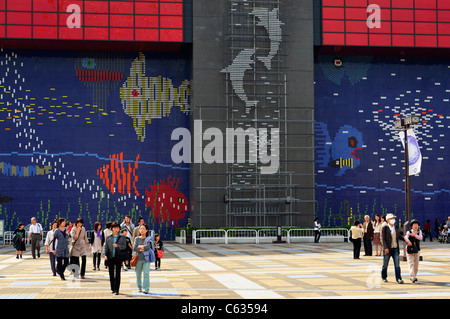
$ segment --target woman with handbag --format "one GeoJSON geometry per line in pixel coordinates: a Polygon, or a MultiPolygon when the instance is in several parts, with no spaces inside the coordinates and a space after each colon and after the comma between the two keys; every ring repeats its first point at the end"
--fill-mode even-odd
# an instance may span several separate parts
{"type": "Polygon", "coordinates": [[[161,259],[163,255],[164,250],[163,243],[160,239],[160,235],[159,234],[155,234],[154,236],[155,244],[155,270],[159,270],[161,265],[161,259]]]}
{"type": "Polygon", "coordinates": [[[154,240],[152,236],[150,236],[149,231],[148,225],[144,224],[145,225],[140,226],[140,236],[135,238],[133,249],[137,253],[134,257],[134,261],[132,261],[132,267],[134,262],[136,262],[135,268],[137,287],[138,285],[139,292],[149,293],[150,283],[150,263],[155,261],[154,251],[155,247],[154,240]],[[142,272],[143,274],[143,281],[142,278],[142,272]]]}
{"type": "Polygon", "coordinates": [[[70,264],[74,264],[80,266],[80,256],[82,260],[81,264],[80,273],[81,279],[85,279],[86,261],[86,254],[88,246],[88,241],[86,229],[83,227],[84,223],[83,218],[78,218],[75,223],[71,231],[71,235],[73,242],[70,253],[70,264]]]}
{"type": "Polygon", "coordinates": [[[410,223],[411,229],[406,233],[405,240],[407,244],[407,260],[409,267],[410,275],[410,279],[412,283],[417,282],[417,276],[419,264],[420,256],[420,242],[423,238],[422,232],[418,229],[420,225],[418,221],[413,219],[410,223]]]}
{"type": "Polygon", "coordinates": [[[16,250],[16,257],[18,260],[20,255],[20,259],[22,259],[22,255],[23,253],[26,249],[25,241],[26,233],[23,223],[19,223],[17,228],[15,229],[14,234],[13,241],[13,245],[16,250]]]}

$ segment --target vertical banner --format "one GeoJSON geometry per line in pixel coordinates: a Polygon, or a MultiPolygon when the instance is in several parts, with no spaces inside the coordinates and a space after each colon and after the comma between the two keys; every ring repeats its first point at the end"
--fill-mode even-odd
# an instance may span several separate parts
{"type": "MultiPolygon", "coordinates": [[[[407,130],[408,142],[409,167],[409,176],[419,174],[421,170],[422,157],[416,136],[415,135],[414,130],[410,128],[407,130]]],[[[399,131],[399,135],[404,149],[405,147],[405,136],[404,131],[399,131]]]]}

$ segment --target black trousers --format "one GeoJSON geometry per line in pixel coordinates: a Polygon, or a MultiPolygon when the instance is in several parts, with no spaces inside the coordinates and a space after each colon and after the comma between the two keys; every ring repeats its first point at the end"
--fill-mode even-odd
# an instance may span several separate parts
{"type": "Polygon", "coordinates": [[[430,242],[432,242],[432,235],[430,230],[430,232],[424,231],[423,232],[423,240],[425,243],[425,239],[429,236],[430,238],[430,242]]]}
{"type": "Polygon", "coordinates": [[[119,292],[121,279],[121,270],[122,260],[115,258],[111,259],[107,260],[108,271],[109,269],[110,284],[112,292],[119,292]]]}
{"type": "MultiPolygon", "coordinates": [[[[86,255],[82,256],[81,255],[82,261],[80,269],[80,275],[83,276],[85,275],[86,265],[86,255]]],[[[80,261],[78,256],[73,256],[71,257],[70,258],[70,264],[74,264],[80,266],[80,261]]]]}
{"type": "Polygon", "coordinates": [[[57,273],[61,276],[59,277],[64,278],[64,272],[66,269],[69,263],[69,258],[67,257],[58,256],[56,257],[57,265],[57,273]]]}
{"type": "Polygon", "coordinates": [[[365,256],[372,256],[372,245],[371,238],[370,238],[366,235],[364,235],[363,242],[364,240],[364,244],[365,256]]]}
{"type": "Polygon", "coordinates": [[[103,253],[99,252],[95,252],[94,254],[93,252],[93,267],[99,269],[100,269],[100,265],[101,255],[103,253]]]}
{"type": "Polygon", "coordinates": [[[315,230],[314,233],[315,233],[314,242],[317,243],[319,242],[321,235],[320,231],[319,230],[315,230]]]}
{"type": "Polygon", "coordinates": [[[361,243],[361,239],[359,238],[357,239],[352,239],[353,247],[353,254],[354,258],[359,258],[360,256],[361,243]]]}

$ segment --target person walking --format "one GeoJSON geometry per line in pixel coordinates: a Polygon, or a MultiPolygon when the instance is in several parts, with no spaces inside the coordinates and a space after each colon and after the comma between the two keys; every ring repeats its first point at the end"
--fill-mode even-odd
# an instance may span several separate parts
{"type": "Polygon", "coordinates": [[[37,222],[36,218],[32,216],[31,220],[31,224],[29,228],[28,242],[32,243],[31,244],[31,250],[33,259],[36,259],[36,251],[37,253],[37,257],[40,258],[40,242],[42,239],[43,229],[41,224],[37,222]]]}
{"type": "Polygon", "coordinates": [[[120,224],[120,228],[123,229],[127,229],[127,237],[131,238],[130,239],[131,241],[132,237],[133,231],[135,227],[133,223],[131,221],[131,217],[130,215],[126,215],[123,222],[120,224]]]}
{"type": "Polygon", "coordinates": [[[112,234],[107,237],[105,243],[105,261],[107,261],[108,270],[109,270],[110,285],[112,293],[119,296],[120,285],[121,279],[121,265],[124,259],[124,252],[126,248],[126,241],[125,237],[120,232],[120,224],[114,221],[111,226],[112,234]]]}
{"type": "Polygon", "coordinates": [[[386,217],[385,215],[381,215],[380,220],[381,218],[381,225],[380,234],[381,248],[381,252],[385,251],[384,250],[383,245],[383,228],[389,224],[386,221],[386,217]]]}
{"type": "Polygon", "coordinates": [[[16,250],[16,259],[22,259],[22,255],[26,248],[25,240],[26,236],[25,228],[23,223],[19,223],[13,234],[13,246],[16,250]]]}
{"type": "Polygon", "coordinates": [[[423,235],[423,241],[425,242],[428,235],[430,238],[430,242],[432,242],[432,237],[430,220],[428,219],[425,224],[424,226],[423,235]]]}
{"type": "Polygon", "coordinates": [[[372,246],[372,242],[374,234],[374,230],[373,223],[370,219],[370,215],[365,215],[364,220],[365,218],[365,221],[363,225],[364,233],[363,239],[364,245],[365,256],[372,256],[372,252],[373,250],[372,246]]]}
{"type": "Polygon", "coordinates": [[[105,234],[103,230],[102,231],[102,226],[100,222],[95,222],[93,231],[91,232],[90,245],[90,249],[93,255],[93,270],[100,270],[100,264],[101,256],[105,241],[105,234]]]}
{"type": "Polygon", "coordinates": [[[154,236],[155,246],[155,253],[154,251],[155,257],[155,270],[160,270],[161,264],[161,259],[158,254],[158,251],[163,252],[164,252],[164,248],[162,240],[161,241],[160,236],[159,234],[155,234],[154,236]]]}
{"type": "Polygon", "coordinates": [[[59,218],[57,222],[58,227],[54,233],[54,239],[52,245],[52,249],[53,253],[56,257],[57,264],[56,269],[57,273],[60,276],[61,280],[65,280],[64,272],[68,265],[69,261],[69,240],[70,234],[67,228],[65,227],[66,223],[64,218],[59,218]]]}
{"type": "Polygon", "coordinates": [[[57,227],[57,221],[53,221],[51,225],[52,229],[51,230],[47,232],[46,239],[44,244],[46,248],[46,254],[49,255],[50,264],[53,275],[54,276],[58,275],[57,274],[56,267],[56,256],[50,248],[54,240],[54,232],[56,231],[57,227]]]}
{"type": "Polygon", "coordinates": [[[420,256],[420,242],[423,238],[422,232],[418,229],[420,225],[418,221],[413,219],[410,224],[411,229],[407,232],[405,236],[405,240],[407,244],[407,261],[409,266],[410,278],[411,282],[413,283],[417,282],[417,278],[420,256]]]}
{"type": "Polygon", "coordinates": [[[404,237],[401,235],[399,227],[396,224],[396,217],[392,214],[386,214],[386,220],[388,225],[382,228],[382,238],[384,250],[383,266],[382,267],[381,276],[383,281],[387,283],[387,271],[390,258],[392,258],[394,262],[395,274],[396,280],[399,285],[404,283],[401,276],[401,271],[399,261],[399,254],[400,248],[399,239],[404,241],[404,237]]]}
{"type": "Polygon", "coordinates": [[[319,222],[319,218],[316,217],[314,220],[314,235],[315,233],[314,239],[314,243],[319,243],[319,242],[321,235],[320,231],[321,227],[321,224],[319,222]]]}
{"type": "Polygon", "coordinates": [[[137,287],[138,285],[139,292],[149,293],[150,283],[149,273],[150,271],[150,263],[155,261],[154,251],[155,249],[155,245],[154,240],[152,236],[150,236],[148,225],[144,224],[145,225],[140,226],[140,236],[136,238],[133,247],[134,251],[138,254],[137,261],[135,268],[137,287]],[[143,274],[143,280],[142,277],[142,272],[143,274]]]}
{"type": "MultiPolygon", "coordinates": [[[[105,241],[112,233],[111,227],[112,223],[112,222],[107,222],[105,226],[104,234],[105,236],[105,241]]],[[[106,258],[104,262],[105,269],[107,269],[108,268],[106,258]]],[[[103,252],[105,252],[105,247],[104,245],[103,252]]]]}
{"type": "Polygon", "coordinates": [[[127,236],[128,232],[126,228],[122,228],[121,231],[122,235],[125,236],[127,244],[126,245],[125,255],[126,257],[123,264],[124,264],[123,269],[126,271],[130,269],[131,269],[130,260],[131,262],[132,257],[133,247],[131,243],[131,239],[127,236]]]}
{"type": "Polygon", "coordinates": [[[361,239],[364,235],[364,231],[359,221],[357,220],[356,220],[350,230],[351,231],[351,235],[350,239],[353,244],[353,255],[354,259],[360,259],[361,239]]]}
{"type": "Polygon", "coordinates": [[[436,235],[436,240],[438,240],[440,236],[439,237],[440,233],[440,230],[439,221],[436,217],[435,221],[434,228],[436,235]]]}
{"type": "Polygon", "coordinates": [[[72,229],[71,234],[72,239],[73,243],[72,244],[72,253],[70,257],[70,264],[74,264],[80,266],[80,256],[82,260],[81,262],[80,273],[81,279],[85,279],[86,264],[87,260],[86,255],[88,245],[88,241],[86,229],[84,227],[84,222],[82,218],[78,218],[75,222],[72,229]]]}
{"type": "Polygon", "coordinates": [[[145,224],[144,218],[140,217],[139,217],[137,221],[138,225],[134,228],[131,241],[133,244],[134,245],[135,238],[140,236],[140,229],[139,227],[145,224]]]}
{"type": "Polygon", "coordinates": [[[373,231],[374,229],[373,236],[373,244],[375,247],[376,252],[376,256],[381,256],[382,251],[381,240],[381,234],[380,236],[381,230],[381,224],[382,226],[381,218],[379,214],[376,214],[375,216],[375,220],[373,223],[373,231]],[[378,249],[380,246],[380,252],[379,249],[378,249]]]}

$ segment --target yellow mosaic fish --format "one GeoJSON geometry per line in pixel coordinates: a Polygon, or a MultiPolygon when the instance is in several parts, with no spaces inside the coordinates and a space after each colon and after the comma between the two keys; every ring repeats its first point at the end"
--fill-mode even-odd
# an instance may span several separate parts
{"type": "Polygon", "coordinates": [[[160,76],[156,77],[146,77],[145,66],[145,57],[143,53],[139,53],[139,57],[134,60],[131,67],[130,74],[126,81],[120,89],[120,96],[124,112],[129,116],[133,118],[133,125],[139,141],[144,142],[146,135],[146,125],[151,123],[152,119],[160,119],[164,117],[168,117],[173,107],[179,107],[182,112],[186,112],[189,110],[190,98],[190,88],[188,80],[184,80],[178,88],[174,87],[170,78],[160,76]]]}

